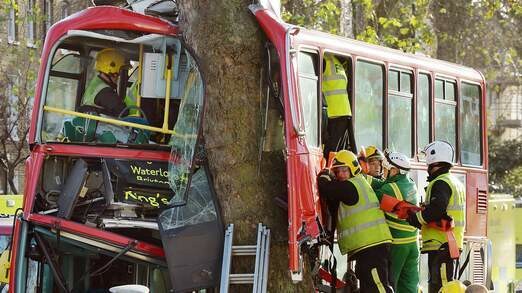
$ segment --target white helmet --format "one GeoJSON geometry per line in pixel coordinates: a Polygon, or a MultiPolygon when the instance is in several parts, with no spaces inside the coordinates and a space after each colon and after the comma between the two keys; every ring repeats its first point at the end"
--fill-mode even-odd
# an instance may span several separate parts
{"type": "Polygon", "coordinates": [[[383,167],[387,168],[385,169],[390,169],[391,167],[395,167],[400,170],[400,173],[403,174],[407,173],[411,168],[410,162],[407,156],[401,153],[397,152],[390,152],[386,151],[385,153],[385,157],[386,159],[383,163],[383,167]]]}
{"type": "Polygon", "coordinates": [[[426,164],[430,165],[434,163],[444,162],[453,165],[454,159],[454,150],[451,144],[445,141],[435,141],[425,146],[422,152],[425,156],[426,164]]]}

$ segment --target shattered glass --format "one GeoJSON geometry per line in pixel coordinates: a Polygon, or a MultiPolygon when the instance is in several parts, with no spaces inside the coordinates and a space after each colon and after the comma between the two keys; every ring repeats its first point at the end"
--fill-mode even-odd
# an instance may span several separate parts
{"type": "Polygon", "coordinates": [[[203,85],[201,76],[197,68],[195,63],[192,62],[188,65],[191,66],[180,106],[179,115],[172,134],[169,144],[171,147],[171,152],[169,160],[169,182],[171,189],[177,194],[171,200],[169,204],[173,206],[185,205],[187,201],[186,191],[192,169],[195,150],[201,118],[203,102],[203,85]]]}
{"type": "Polygon", "coordinates": [[[182,227],[215,221],[217,220],[217,212],[212,197],[210,186],[207,175],[207,171],[203,168],[201,168],[195,172],[191,180],[191,185],[188,198],[186,205],[174,207],[166,210],[159,215],[159,221],[163,230],[169,230],[182,227]]]}

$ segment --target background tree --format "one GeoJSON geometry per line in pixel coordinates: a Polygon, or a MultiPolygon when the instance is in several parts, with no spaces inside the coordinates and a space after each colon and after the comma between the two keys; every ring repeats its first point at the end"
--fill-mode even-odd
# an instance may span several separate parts
{"type": "Polygon", "coordinates": [[[286,212],[275,205],[273,198],[281,194],[286,187],[283,182],[285,177],[282,153],[268,153],[259,161],[259,139],[261,132],[261,116],[260,103],[261,99],[260,76],[265,52],[263,46],[265,39],[254,17],[247,8],[252,0],[179,0],[181,14],[180,19],[188,45],[193,48],[201,67],[206,87],[206,98],[204,135],[209,164],[225,223],[235,223],[235,243],[244,244],[255,243],[257,223],[262,222],[272,230],[271,239],[270,264],[268,288],[269,292],[312,292],[310,279],[295,286],[289,281],[287,248],[288,244],[287,229],[288,225],[286,212]]]}
{"type": "MultiPolygon", "coordinates": [[[[6,175],[6,186],[2,186],[3,192],[16,194],[24,191],[19,189],[15,181],[15,177],[18,170],[23,171],[23,164],[29,153],[27,141],[28,128],[30,120],[32,100],[34,89],[34,82],[38,65],[38,51],[32,48],[26,48],[25,44],[21,46],[15,45],[4,45],[2,49],[4,57],[0,60],[0,168],[6,175]]],[[[12,8],[14,9],[17,27],[24,28],[19,30],[19,35],[25,33],[25,27],[28,20],[39,21],[36,10],[33,15],[21,13],[21,8],[16,2],[4,0],[0,13],[0,19],[6,20],[12,8]]],[[[39,43],[36,39],[35,46],[39,43]]]]}
{"type": "Polygon", "coordinates": [[[30,67],[35,66],[35,62],[27,61],[23,64],[13,64],[9,67],[15,69],[9,72],[0,72],[0,166],[7,175],[7,182],[9,186],[10,192],[16,194],[20,192],[14,180],[16,170],[22,167],[23,163],[28,156],[28,152],[27,137],[30,119],[33,89],[34,70],[30,67]]]}

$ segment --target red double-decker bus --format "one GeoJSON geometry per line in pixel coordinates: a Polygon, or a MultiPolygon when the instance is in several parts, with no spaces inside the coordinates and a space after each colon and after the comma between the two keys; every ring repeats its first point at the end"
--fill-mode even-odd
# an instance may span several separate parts
{"type": "Polygon", "coordinates": [[[432,140],[446,140],[456,149],[456,161],[452,172],[460,179],[466,188],[466,226],[465,237],[466,247],[462,257],[470,256],[469,264],[464,270],[461,280],[487,285],[488,254],[487,225],[487,197],[488,187],[487,174],[486,99],[486,83],[483,75],[475,69],[418,55],[409,54],[399,51],[294,26],[283,22],[275,14],[258,6],[250,6],[272,47],[271,56],[277,60],[271,70],[281,70],[275,76],[281,76],[281,90],[278,96],[284,109],[285,149],[287,156],[289,243],[289,268],[295,281],[300,280],[302,269],[302,253],[315,243],[324,224],[321,217],[321,206],[316,185],[316,175],[322,167],[325,122],[321,94],[325,55],[333,55],[344,65],[348,80],[347,89],[352,111],[353,126],[351,135],[355,141],[351,141],[350,148],[355,152],[362,146],[370,146],[402,152],[411,158],[412,168],[411,176],[417,184],[422,202],[427,175],[427,165],[415,155],[432,140]]]}
{"type": "MultiPolygon", "coordinates": [[[[102,6],[87,9],[55,24],[48,32],[43,49],[29,137],[31,154],[26,164],[26,180],[23,215],[16,221],[11,255],[10,292],[104,292],[114,286],[124,284],[141,284],[156,292],[212,290],[218,287],[224,227],[204,153],[201,131],[205,94],[204,85],[197,61],[183,40],[181,31],[177,24],[121,8],[102,6]],[[132,97],[135,101],[115,117],[86,102],[86,92],[91,80],[97,76],[96,55],[107,48],[118,50],[129,61],[120,70],[116,93],[122,99],[132,97]]],[[[427,176],[425,164],[416,158],[417,149],[436,139],[444,139],[456,146],[457,154],[455,172],[466,185],[467,201],[466,253],[470,250],[471,260],[463,277],[475,283],[486,283],[487,253],[487,148],[485,132],[485,81],[480,73],[470,68],[351,40],[286,24],[262,6],[252,4],[251,9],[267,37],[267,101],[266,105],[267,133],[285,133],[272,136],[285,151],[288,188],[288,222],[289,268],[293,281],[302,280],[304,254],[317,250],[324,222],[315,177],[322,167],[323,153],[321,84],[324,54],[333,54],[345,64],[354,123],[352,149],[365,145],[394,149],[410,156],[415,169],[412,174],[421,191],[427,176]],[[279,110],[281,115],[267,115],[279,110]]]]}

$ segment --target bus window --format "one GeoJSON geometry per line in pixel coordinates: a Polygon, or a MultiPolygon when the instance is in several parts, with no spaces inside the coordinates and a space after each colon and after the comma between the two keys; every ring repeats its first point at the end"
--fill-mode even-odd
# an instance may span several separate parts
{"type": "Polygon", "coordinates": [[[382,150],[383,144],[383,99],[384,69],[382,65],[371,63],[364,61],[357,61],[355,73],[355,133],[356,141],[358,146],[365,146],[374,145],[382,150]]]}
{"type": "Polygon", "coordinates": [[[417,95],[417,142],[418,148],[422,148],[429,143],[430,139],[429,129],[430,117],[429,109],[430,101],[430,77],[426,74],[419,74],[417,88],[418,88],[417,95]]]}
{"type": "Polygon", "coordinates": [[[435,84],[435,139],[449,142],[455,149],[456,145],[456,111],[455,92],[455,82],[440,79],[436,79],[435,84]]]}
{"type": "Polygon", "coordinates": [[[125,32],[116,30],[92,32],[79,30],[71,34],[60,43],[53,54],[47,85],[42,92],[42,98],[45,102],[40,126],[40,141],[51,142],[102,144],[124,144],[128,146],[154,148],[170,144],[173,131],[177,122],[185,125],[190,122],[192,128],[198,128],[199,114],[202,105],[201,80],[195,61],[176,38],[151,34],[146,37],[141,32],[125,32]],[[189,121],[185,112],[191,112],[189,121]]]}
{"type": "MultiPolygon", "coordinates": [[[[67,110],[74,111],[77,92],[79,83],[80,73],[80,54],[77,52],[62,50],[58,50],[54,57],[49,78],[48,88],[47,92],[46,105],[67,110]]],[[[44,112],[42,136],[44,141],[51,140],[61,131],[62,124],[64,119],[64,115],[55,112],[44,112]]],[[[65,115],[70,119],[72,115],[65,115]]]]}
{"type": "Polygon", "coordinates": [[[461,125],[460,129],[461,147],[461,160],[463,164],[476,165],[481,165],[481,143],[480,126],[481,128],[480,117],[481,110],[480,107],[480,91],[479,86],[465,83],[462,83],[460,106],[460,111],[461,125]]]}
{"type": "Polygon", "coordinates": [[[412,76],[411,72],[404,72],[396,70],[390,70],[388,74],[389,81],[388,96],[388,148],[402,153],[409,157],[412,156],[412,103],[413,94],[411,86],[411,80],[412,76]]]}
{"type": "Polygon", "coordinates": [[[308,146],[319,147],[319,113],[318,86],[317,54],[305,52],[299,52],[298,59],[298,66],[299,88],[303,112],[306,135],[306,139],[308,146]]]}

